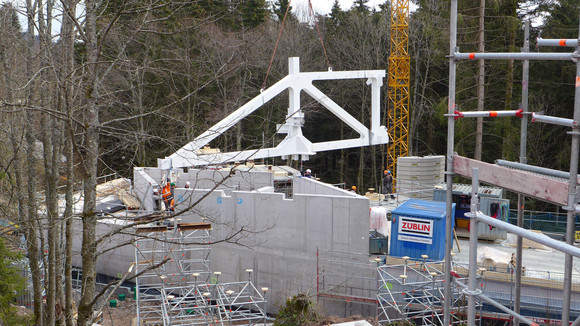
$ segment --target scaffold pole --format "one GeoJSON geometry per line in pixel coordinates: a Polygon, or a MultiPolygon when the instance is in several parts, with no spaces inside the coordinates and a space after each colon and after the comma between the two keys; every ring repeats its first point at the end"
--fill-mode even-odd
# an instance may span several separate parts
{"type": "Polygon", "coordinates": [[[457,52],[452,56],[457,60],[476,60],[480,59],[489,60],[539,60],[562,61],[578,61],[578,54],[574,52],[575,53],[551,53],[529,52],[521,52],[489,53],[479,53],[475,52],[469,53],[463,53],[457,52]]]}

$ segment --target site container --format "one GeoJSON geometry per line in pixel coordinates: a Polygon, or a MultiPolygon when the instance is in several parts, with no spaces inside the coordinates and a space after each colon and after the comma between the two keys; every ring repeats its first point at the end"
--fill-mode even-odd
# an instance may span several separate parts
{"type": "MultiPolygon", "coordinates": [[[[503,199],[503,188],[480,186],[478,187],[479,208],[484,214],[509,222],[509,199],[503,199]]],[[[459,228],[458,232],[458,236],[465,236],[468,232],[462,229],[469,229],[469,219],[464,215],[471,210],[471,194],[472,186],[467,184],[461,184],[453,183],[452,202],[457,204],[455,212],[455,219],[456,227],[459,228]]],[[[482,239],[491,240],[502,240],[506,239],[506,233],[503,229],[493,228],[488,225],[483,223],[478,223],[478,237],[482,239]]],[[[446,202],[446,184],[442,183],[435,187],[433,200],[446,202]]]]}
{"type": "MultiPolygon", "coordinates": [[[[444,260],[445,252],[446,202],[444,202],[410,199],[392,211],[391,245],[389,255],[397,257],[407,256],[414,259],[422,259],[422,255],[427,255],[429,260],[444,260]]],[[[455,209],[455,204],[452,204],[453,217],[455,209]]]]}

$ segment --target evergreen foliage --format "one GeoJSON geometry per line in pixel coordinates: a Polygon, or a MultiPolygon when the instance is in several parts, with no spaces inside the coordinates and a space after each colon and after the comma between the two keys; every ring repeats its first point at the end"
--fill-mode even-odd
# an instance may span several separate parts
{"type": "Polygon", "coordinates": [[[3,238],[0,238],[0,320],[2,325],[29,325],[31,319],[27,316],[21,316],[16,313],[16,307],[14,303],[15,298],[24,290],[25,282],[20,273],[20,269],[15,265],[22,257],[22,255],[13,251],[7,247],[3,238]]]}
{"type": "Polygon", "coordinates": [[[276,0],[273,5],[272,9],[277,18],[278,22],[282,22],[287,11],[289,16],[292,16],[292,7],[289,0],[276,0]]]}
{"type": "Polygon", "coordinates": [[[316,322],[320,320],[320,316],[314,307],[312,302],[306,294],[298,294],[286,300],[285,306],[281,308],[276,316],[274,326],[284,326],[305,325],[316,322]]]}

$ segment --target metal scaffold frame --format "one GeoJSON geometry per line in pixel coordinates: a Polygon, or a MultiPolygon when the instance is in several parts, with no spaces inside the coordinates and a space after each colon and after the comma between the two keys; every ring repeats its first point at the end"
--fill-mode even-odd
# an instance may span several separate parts
{"type": "Polygon", "coordinates": [[[139,227],[136,231],[135,246],[136,285],[137,315],[138,325],[221,325],[236,322],[263,322],[266,316],[264,295],[268,288],[263,288],[261,293],[250,281],[252,270],[247,270],[249,276],[248,281],[219,283],[220,272],[211,272],[209,265],[209,258],[211,239],[210,233],[211,223],[167,223],[163,225],[139,227]]]}
{"type": "MultiPolygon", "coordinates": [[[[577,192],[577,178],[580,147],[580,64],[579,60],[580,44],[579,40],[546,40],[538,39],[538,46],[576,47],[576,51],[572,53],[529,53],[529,23],[526,23],[525,42],[522,53],[460,53],[457,47],[457,23],[458,17],[457,0],[452,0],[450,11],[449,76],[449,89],[447,117],[448,122],[447,167],[446,171],[447,193],[446,204],[448,217],[452,211],[452,197],[453,177],[457,168],[463,176],[468,174],[472,177],[473,187],[471,230],[477,230],[476,223],[480,221],[493,225],[495,221],[478,212],[476,196],[479,183],[479,172],[477,168],[469,169],[455,164],[454,145],[455,121],[457,117],[474,117],[478,114],[458,111],[455,99],[456,85],[456,68],[458,60],[495,59],[523,60],[522,93],[522,110],[508,113],[522,117],[522,125],[520,151],[520,163],[526,163],[527,116],[531,115],[534,121],[571,127],[571,150],[570,169],[567,196],[563,209],[567,211],[567,220],[566,243],[549,243],[549,240],[542,238],[547,246],[566,252],[565,258],[562,313],[562,325],[568,325],[570,320],[571,277],[572,271],[572,256],[578,254],[572,246],[574,239],[574,216],[579,198],[577,192]],[[574,114],[573,120],[528,113],[528,94],[529,60],[562,60],[576,63],[574,114]]],[[[474,280],[470,280],[465,292],[470,295],[468,325],[474,325],[474,312],[473,299],[477,297],[491,304],[514,317],[517,326],[520,322],[535,325],[528,319],[519,315],[521,294],[522,250],[522,239],[536,237],[530,231],[523,229],[523,217],[524,189],[518,195],[518,227],[505,224],[497,224],[493,226],[510,230],[518,235],[516,262],[516,294],[514,311],[509,309],[477,292],[474,280]]],[[[451,244],[452,220],[447,218],[446,225],[445,271],[445,297],[451,297],[451,270],[451,244]]],[[[477,234],[473,231],[470,235],[470,255],[470,276],[475,277],[474,272],[476,265],[475,250],[477,250],[477,234]]],[[[482,171],[482,181],[496,185],[497,179],[485,165],[482,171]]],[[[446,301],[444,307],[444,324],[448,325],[451,318],[451,309],[450,302],[446,301]]],[[[547,194],[535,194],[535,197],[546,200],[547,194]]],[[[487,116],[501,116],[496,111],[490,111],[487,116]]],[[[573,325],[580,325],[580,317],[577,318],[573,325]]]]}
{"type": "MultiPolygon", "coordinates": [[[[409,321],[422,325],[439,325],[443,324],[444,288],[444,280],[443,261],[416,261],[405,259],[403,264],[389,264],[379,265],[377,269],[378,273],[377,315],[379,323],[390,323],[398,321],[409,321]]],[[[463,322],[459,317],[460,313],[467,311],[467,299],[460,286],[456,285],[452,290],[453,324],[458,324],[463,322]]]]}

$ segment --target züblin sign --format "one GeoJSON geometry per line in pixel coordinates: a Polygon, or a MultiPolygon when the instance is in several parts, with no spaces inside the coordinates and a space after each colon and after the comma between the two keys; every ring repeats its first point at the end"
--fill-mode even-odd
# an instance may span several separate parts
{"type": "Polygon", "coordinates": [[[432,244],[433,232],[433,221],[431,220],[417,218],[413,217],[409,217],[401,216],[399,220],[398,240],[405,241],[421,243],[426,244],[432,244]]]}

